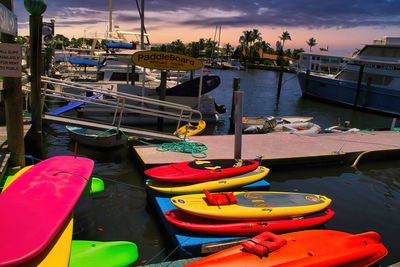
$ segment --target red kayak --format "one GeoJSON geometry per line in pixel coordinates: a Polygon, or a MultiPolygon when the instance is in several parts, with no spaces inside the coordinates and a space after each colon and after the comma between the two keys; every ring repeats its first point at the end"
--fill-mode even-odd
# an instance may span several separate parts
{"type": "Polygon", "coordinates": [[[276,220],[261,221],[241,222],[236,222],[221,220],[210,219],[197,216],[186,213],[178,209],[168,210],[164,215],[169,222],[175,225],[186,230],[209,234],[243,236],[253,236],[268,231],[275,233],[281,233],[300,230],[313,227],[324,223],[334,216],[335,212],[329,209],[319,212],[301,217],[276,220]]]}
{"type": "Polygon", "coordinates": [[[146,170],[144,173],[152,178],[170,182],[198,182],[214,180],[235,176],[255,170],[259,165],[258,161],[246,159],[215,159],[213,160],[199,160],[177,163],[157,167],[146,170]]]}
{"type": "Polygon", "coordinates": [[[240,245],[221,251],[191,263],[185,266],[216,266],[220,267],[229,266],[321,266],[368,266],[378,261],[388,254],[387,250],[381,241],[380,235],[375,232],[368,232],[355,235],[339,231],[325,230],[307,230],[283,234],[278,236],[270,232],[265,232],[251,239],[244,242],[240,245]]]}

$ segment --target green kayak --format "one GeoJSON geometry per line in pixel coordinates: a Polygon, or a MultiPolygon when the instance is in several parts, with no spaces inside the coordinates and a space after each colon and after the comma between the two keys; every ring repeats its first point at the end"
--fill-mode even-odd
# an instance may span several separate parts
{"type": "Polygon", "coordinates": [[[138,250],[136,244],[132,243],[133,242],[121,241],[103,242],[97,241],[72,240],[70,262],[69,267],[80,267],[78,266],[86,267],[99,267],[97,266],[108,267],[127,266],[133,263],[137,260],[138,256],[138,250]]]}

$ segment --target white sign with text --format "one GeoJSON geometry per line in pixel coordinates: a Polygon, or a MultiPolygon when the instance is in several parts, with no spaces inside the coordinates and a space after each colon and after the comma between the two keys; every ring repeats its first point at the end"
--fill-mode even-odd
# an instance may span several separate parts
{"type": "Polygon", "coordinates": [[[9,77],[21,77],[21,68],[22,52],[21,45],[19,44],[4,43],[0,43],[0,76],[9,77]]]}

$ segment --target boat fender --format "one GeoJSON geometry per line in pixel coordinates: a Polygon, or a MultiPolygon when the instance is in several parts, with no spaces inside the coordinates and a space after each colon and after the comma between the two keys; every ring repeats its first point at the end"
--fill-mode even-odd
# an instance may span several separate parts
{"type": "Polygon", "coordinates": [[[287,240],[283,238],[268,231],[266,231],[254,237],[253,238],[242,243],[241,244],[244,248],[247,251],[255,254],[259,256],[264,256],[269,254],[269,253],[278,249],[285,245],[287,242],[287,240]]]}
{"type": "Polygon", "coordinates": [[[232,192],[214,193],[212,194],[208,191],[204,189],[203,191],[206,196],[206,200],[209,205],[219,206],[222,205],[226,205],[235,204],[238,202],[237,201],[233,193],[232,192]]]}

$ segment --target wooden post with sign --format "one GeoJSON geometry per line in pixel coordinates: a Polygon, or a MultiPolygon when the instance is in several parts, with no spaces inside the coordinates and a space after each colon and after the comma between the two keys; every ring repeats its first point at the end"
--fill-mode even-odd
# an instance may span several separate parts
{"type": "Polygon", "coordinates": [[[11,153],[9,164],[11,166],[25,166],[25,158],[23,157],[25,154],[24,141],[23,118],[23,106],[21,86],[21,56],[22,58],[21,46],[15,43],[15,39],[17,26],[16,16],[12,12],[12,0],[2,1],[5,6],[0,3],[0,10],[2,14],[6,14],[6,23],[0,25],[1,38],[0,51],[1,56],[0,65],[0,76],[4,76],[3,85],[4,89],[3,93],[5,105],[5,113],[7,129],[7,134],[8,148],[11,153]]]}

